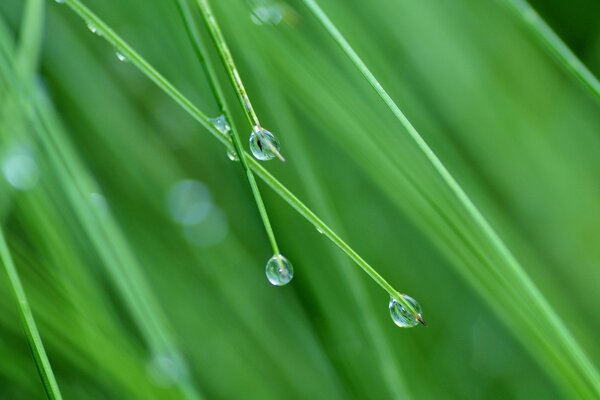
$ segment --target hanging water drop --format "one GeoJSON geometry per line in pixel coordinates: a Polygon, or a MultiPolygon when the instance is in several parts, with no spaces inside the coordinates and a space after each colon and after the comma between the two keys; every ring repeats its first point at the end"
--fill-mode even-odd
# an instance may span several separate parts
{"type": "Polygon", "coordinates": [[[266,274],[267,278],[271,284],[277,286],[281,286],[285,285],[291,281],[294,273],[292,264],[281,254],[276,254],[267,262],[266,269],[266,274]]]}
{"type": "Polygon", "coordinates": [[[258,126],[256,126],[250,136],[249,140],[251,152],[257,160],[270,160],[276,157],[283,159],[280,153],[280,145],[278,139],[270,132],[258,126]]]}
{"type": "Polygon", "coordinates": [[[116,50],[115,54],[118,60],[122,62],[127,62],[128,60],[121,52],[117,51],[116,50]]]}
{"type": "Polygon", "coordinates": [[[216,128],[216,129],[220,131],[221,133],[226,134],[231,130],[230,126],[227,121],[224,115],[221,115],[215,118],[211,118],[210,120],[216,128]]]}
{"type": "Polygon", "coordinates": [[[422,311],[420,306],[415,299],[407,295],[402,295],[403,299],[410,303],[413,307],[417,313],[417,316],[413,315],[405,306],[396,299],[392,297],[390,300],[389,307],[390,313],[393,321],[397,326],[405,328],[412,327],[416,326],[419,322],[425,324],[421,316],[422,311]]]}
{"type": "Polygon", "coordinates": [[[87,24],[87,28],[94,34],[98,36],[102,36],[102,34],[98,29],[96,25],[91,22],[88,22],[87,24]]]}
{"type": "Polygon", "coordinates": [[[227,151],[227,157],[232,161],[239,161],[239,159],[235,150],[236,149],[230,148],[227,151]]]}

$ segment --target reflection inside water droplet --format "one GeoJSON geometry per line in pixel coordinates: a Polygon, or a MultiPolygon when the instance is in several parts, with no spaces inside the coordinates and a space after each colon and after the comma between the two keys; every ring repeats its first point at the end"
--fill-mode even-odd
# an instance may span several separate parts
{"type": "Polygon", "coordinates": [[[266,275],[269,282],[273,285],[278,286],[282,286],[288,284],[292,280],[294,272],[292,264],[281,254],[277,254],[272,257],[267,263],[266,268],[266,275]]]}
{"type": "Polygon", "coordinates": [[[250,148],[252,153],[257,160],[270,160],[276,157],[276,156],[280,151],[280,145],[278,139],[270,132],[260,127],[255,127],[249,138],[250,148]]]}
{"type": "MultiPolygon", "coordinates": [[[[414,315],[401,303],[392,297],[390,300],[389,306],[390,314],[394,323],[398,326],[404,328],[413,327],[417,325],[418,321],[414,315]]],[[[421,315],[422,311],[420,306],[415,299],[407,295],[402,295],[403,298],[412,305],[419,316],[421,315]]]]}

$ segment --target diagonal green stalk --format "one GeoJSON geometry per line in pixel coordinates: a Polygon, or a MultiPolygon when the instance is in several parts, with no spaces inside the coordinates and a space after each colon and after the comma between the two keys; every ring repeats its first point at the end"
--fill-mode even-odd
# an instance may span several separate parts
{"type": "Polygon", "coordinates": [[[597,78],[569,48],[526,0],[502,0],[501,3],[508,8],[522,20],[533,35],[537,37],[567,71],[577,78],[599,101],[600,99],[600,83],[597,78]]]}
{"type": "MultiPolygon", "coordinates": [[[[257,135],[262,135],[261,129],[254,129],[261,126],[239,74],[231,53],[228,47],[214,15],[207,0],[197,0],[202,16],[220,55],[229,77],[243,109],[252,127],[257,135]]],[[[285,161],[278,149],[268,140],[263,141],[270,149],[281,161],[285,161]]]]}
{"type": "Polygon", "coordinates": [[[0,259],[4,266],[15,298],[17,303],[29,345],[31,349],[36,366],[41,379],[48,399],[55,400],[62,400],[61,394],[37,327],[23,287],[12,258],[2,229],[0,227],[0,259]]]}
{"type": "Polygon", "coordinates": [[[307,7],[315,17],[372,87],[386,105],[403,126],[458,201],[467,214],[482,233],[509,271],[515,275],[523,286],[532,304],[554,328],[565,347],[573,366],[576,366],[594,392],[600,393],[600,380],[598,373],[593,365],[562,321],[501,239],[437,156],[425,141],[367,66],[358,55],[315,0],[302,0],[307,7]]]}
{"type": "MultiPolygon", "coordinates": [[[[201,39],[197,28],[194,22],[192,12],[186,0],[178,0],[178,5],[183,18],[195,52],[208,78],[210,87],[216,99],[218,106],[228,122],[230,127],[230,136],[238,159],[247,178],[266,232],[273,251],[275,255],[280,254],[279,249],[270,221],[269,217],[253,173],[248,164],[247,160],[243,155],[244,151],[233,117],[228,107],[216,73],[213,66],[207,59],[208,53],[201,39]]],[[[252,116],[257,117],[252,109],[252,116]]]]}
{"type": "MultiPolygon", "coordinates": [[[[201,111],[188,99],[99,18],[78,0],[65,0],[66,4],[85,21],[93,23],[101,34],[103,38],[125,55],[132,65],[136,67],[179,105],[191,116],[208,130],[212,135],[229,148],[233,145],[228,135],[219,131],[205,114],[201,111]]],[[[263,167],[260,163],[247,153],[242,152],[250,168],[284,200],[301,215],[317,228],[347,255],[382,288],[392,297],[395,298],[417,318],[418,314],[414,307],[365,260],[344,241],[311,210],[263,167]]]]}

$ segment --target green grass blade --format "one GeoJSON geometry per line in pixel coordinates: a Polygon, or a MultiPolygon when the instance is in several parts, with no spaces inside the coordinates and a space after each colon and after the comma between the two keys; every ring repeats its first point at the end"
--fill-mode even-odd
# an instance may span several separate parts
{"type": "MultiPolygon", "coordinates": [[[[216,129],[208,117],[203,113],[190,101],[122,39],[99,18],[78,0],[65,0],[65,3],[83,19],[94,24],[102,36],[106,40],[125,55],[129,61],[168,95],[189,114],[202,125],[217,139],[228,147],[232,146],[230,138],[216,129]]],[[[317,228],[346,254],[381,287],[391,296],[396,298],[407,308],[417,315],[412,305],[404,299],[398,291],[386,280],[349,245],[343,240],[311,210],[249,154],[244,152],[245,157],[253,171],[293,208],[301,215],[317,228]]]]}
{"type": "MultiPolygon", "coordinates": [[[[246,176],[270,244],[275,255],[280,253],[279,248],[265,205],[253,174],[244,155],[244,149],[237,130],[234,120],[228,107],[224,95],[213,66],[207,59],[208,54],[202,42],[197,28],[194,23],[193,16],[190,8],[186,0],[178,0],[178,4],[183,17],[184,22],[197,56],[209,80],[210,86],[219,106],[230,126],[230,135],[237,157],[246,176]]],[[[218,45],[225,46],[224,42],[214,41],[218,45]]],[[[251,114],[255,115],[253,109],[251,114]]]]}
{"type": "Polygon", "coordinates": [[[24,326],[27,339],[48,399],[55,400],[61,400],[62,398],[60,391],[38,330],[22,284],[12,258],[2,229],[0,229],[0,258],[5,268],[19,311],[24,326]]]}
{"type": "Polygon", "coordinates": [[[569,73],[573,75],[596,99],[600,101],[600,82],[598,79],[569,48],[526,0],[502,0],[501,3],[508,8],[526,25],[531,34],[537,38],[569,73]]]}

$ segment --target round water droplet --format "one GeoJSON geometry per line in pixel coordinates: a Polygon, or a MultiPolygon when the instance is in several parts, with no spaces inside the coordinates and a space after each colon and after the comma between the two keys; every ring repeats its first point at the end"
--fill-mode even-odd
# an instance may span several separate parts
{"type": "Polygon", "coordinates": [[[93,22],[88,22],[87,24],[87,28],[94,34],[100,36],[102,36],[102,34],[98,29],[95,24],[91,23],[93,22]]]}
{"type": "Polygon", "coordinates": [[[25,191],[33,189],[38,182],[40,173],[38,165],[33,155],[27,147],[20,147],[11,151],[2,162],[2,172],[7,182],[17,190],[25,191]]]}
{"type": "Polygon", "coordinates": [[[183,225],[193,225],[199,223],[208,216],[213,207],[212,197],[208,188],[202,183],[198,181],[189,179],[185,179],[176,183],[171,189],[168,195],[167,202],[168,209],[173,219],[177,222],[183,225]]]}
{"type": "Polygon", "coordinates": [[[227,150],[227,157],[232,161],[239,161],[239,159],[235,150],[231,148],[227,150]]]}
{"type": "Polygon", "coordinates": [[[128,60],[121,52],[117,51],[116,50],[115,54],[118,60],[122,62],[127,62],[128,60]]]}
{"type": "Polygon", "coordinates": [[[226,134],[231,130],[230,126],[227,121],[224,115],[221,115],[215,118],[211,118],[210,120],[214,125],[221,133],[226,134]]]}
{"type": "Polygon", "coordinates": [[[282,286],[288,284],[292,280],[294,271],[291,263],[281,254],[277,254],[270,258],[266,266],[266,274],[267,278],[272,285],[278,286],[282,286]]]}
{"type": "MultiPolygon", "coordinates": [[[[405,328],[417,326],[418,322],[414,315],[405,307],[398,301],[392,297],[389,304],[389,308],[392,319],[397,326],[405,328]]],[[[415,299],[407,295],[402,295],[403,298],[411,304],[420,316],[422,311],[420,306],[415,299]]]]}
{"type": "Polygon", "coordinates": [[[280,145],[278,139],[270,132],[260,127],[255,127],[249,138],[250,148],[252,153],[257,160],[270,160],[276,157],[280,150],[280,145]]]}

